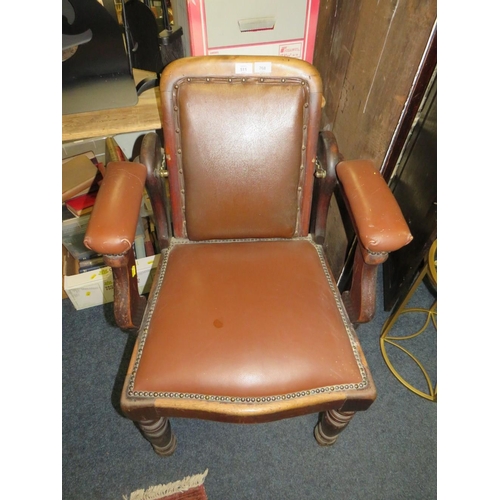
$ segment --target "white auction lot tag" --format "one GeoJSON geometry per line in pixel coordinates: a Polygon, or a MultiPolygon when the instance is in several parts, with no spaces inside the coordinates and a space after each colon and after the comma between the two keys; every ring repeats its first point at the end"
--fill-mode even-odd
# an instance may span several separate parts
{"type": "Polygon", "coordinates": [[[254,71],[257,73],[271,73],[272,63],[270,62],[256,62],[258,63],[254,63],[254,71]]]}
{"type": "Polygon", "coordinates": [[[272,69],[272,62],[258,62],[254,63],[235,63],[235,74],[250,74],[257,73],[261,74],[265,73],[270,74],[272,69]]]}
{"type": "Polygon", "coordinates": [[[236,75],[237,74],[252,74],[253,72],[253,67],[252,63],[236,63],[235,68],[236,75]]]}

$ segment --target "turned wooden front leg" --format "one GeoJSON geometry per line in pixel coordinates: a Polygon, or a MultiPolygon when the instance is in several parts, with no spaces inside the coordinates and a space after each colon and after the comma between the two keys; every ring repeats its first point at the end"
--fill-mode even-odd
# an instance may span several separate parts
{"type": "Polygon", "coordinates": [[[144,436],[151,444],[156,453],[161,456],[169,456],[174,453],[177,443],[175,435],[172,433],[170,423],[168,419],[164,417],[161,417],[157,420],[145,420],[137,422],[137,424],[144,436]]]}
{"type": "Polygon", "coordinates": [[[334,410],[329,410],[320,414],[320,420],[316,426],[314,433],[316,440],[320,445],[325,446],[334,444],[337,439],[339,434],[347,425],[355,414],[353,411],[345,412],[334,410]]]}

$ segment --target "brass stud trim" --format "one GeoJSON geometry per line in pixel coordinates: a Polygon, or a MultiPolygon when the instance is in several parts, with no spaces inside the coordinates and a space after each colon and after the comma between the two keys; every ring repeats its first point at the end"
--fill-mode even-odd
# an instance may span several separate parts
{"type": "Polygon", "coordinates": [[[134,391],[135,380],[146,341],[151,318],[164,280],[169,255],[172,249],[178,244],[191,245],[211,243],[215,244],[234,243],[246,243],[254,241],[291,241],[285,238],[278,238],[214,240],[195,242],[184,239],[171,238],[170,246],[162,251],[162,257],[158,279],[155,288],[151,292],[145,320],[138,334],[139,341],[138,352],[131,375],[126,394],[131,398],[139,398],[152,399],[156,398],[169,399],[175,399],[202,400],[210,402],[227,402],[243,404],[248,403],[264,403],[304,398],[313,395],[351,390],[355,391],[365,389],[368,385],[368,378],[362,363],[358,347],[354,339],[352,327],[349,321],[342,302],[326,265],[324,253],[321,247],[315,243],[310,235],[306,237],[298,237],[293,239],[308,241],[316,250],[324,273],[331,291],[333,295],[348,336],[355,359],[362,379],[361,382],[335,385],[315,388],[309,390],[277,395],[254,397],[241,397],[192,393],[145,391],[134,391]]]}

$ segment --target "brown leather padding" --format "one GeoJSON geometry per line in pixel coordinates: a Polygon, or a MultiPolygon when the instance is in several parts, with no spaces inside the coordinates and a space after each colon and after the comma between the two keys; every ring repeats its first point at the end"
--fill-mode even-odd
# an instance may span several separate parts
{"type": "Polygon", "coordinates": [[[158,280],[158,294],[153,290],[154,298],[139,340],[139,358],[135,363],[132,392],[167,397],[165,393],[175,393],[178,398],[189,394],[213,395],[225,397],[267,397],[326,387],[329,393],[335,385],[350,384],[362,387],[367,380],[338,292],[319,248],[306,238],[288,240],[191,243],[186,240],[174,243],[164,261],[158,280]]]}
{"type": "Polygon", "coordinates": [[[142,201],[147,170],[143,163],[119,161],[117,162],[109,162],[106,168],[106,172],[99,190],[99,195],[96,200],[84,239],[84,244],[98,253],[115,255],[124,254],[132,247],[135,238],[137,223],[137,217],[142,201]],[[120,195],[127,192],[127,198],[123,199],[120,195]]]}
{"type": "Polygon", "coordinates": [[[301,185],[299,176],[302,159],[303,107],[306,97],[302,84],[276,85],[222,82],[216,83],[184,83],[180,85],[178,97],[179,106],[183,173],[184,177],[187,235],[191,240],[250,237],[292,237],[296,229],[301,185]]]}
{"type": "Polygon", "coordinates": [[[408,226],[399,206],[383,177],[375,167],[372,161],[366,160],[350,160],[340,162],[336,168],[337,175],[347,198],[347,204],[354,220],[357,234],[361,245],[370,252],[390,252],[398,249],[407,244],[413,239],[408,226]]]}
{"type": "Polygon", "coordinates": [[[162,102],[163,127],[175,236],[197,241],[215,239],[304,236],[308,234],[317,141],[321,114],[322,84],[318,71],[307,62],[288,58],[264,56],[258,58],[247,56],[209,56],[179,59],[167,66],[162,74],[160,87],[162,102]],[[256,70],[247,75],[237,73],[240,64],[269,69],[263,73],[256,70]]]}

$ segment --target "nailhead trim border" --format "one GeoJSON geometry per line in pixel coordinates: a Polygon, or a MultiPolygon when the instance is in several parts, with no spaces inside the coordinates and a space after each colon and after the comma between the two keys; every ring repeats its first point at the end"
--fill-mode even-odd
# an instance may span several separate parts
{"type": "Polygon", "coordinates": [[[237,403],[264,403],[290,400],[317,394],[339,392],[349,390],[360,390],[366,388],[368,384],[367,374],[363,366],[357,345],[354,339],[352,328],[340,297],[328,269],[322,247],[314,243],[310,235],[291,239],[281,238],[212,240],[194,242],[186,239],[172,238],[169,247],[162,251],[163,256],[158,278],[157,284],[149,301],[145,319],[139,333],[140,338],[136,360],[131,375],[127,391],[128,398],[142,398],[183,399],[214,402],[237,403]],[[299,240],[308,241],[316,250],[329,285],[334,297],[348,336],[362,379],[359,383],[335,385],[317,388],[280,395],[257,397],[239,397],[210,395],[191,393],[139,391],[134,390],[135,379],[147,338],[149,326],[163,281],[170,252],[175,246],[180,245],[239,243],[266,241],[296,241],[299,240]]]}

